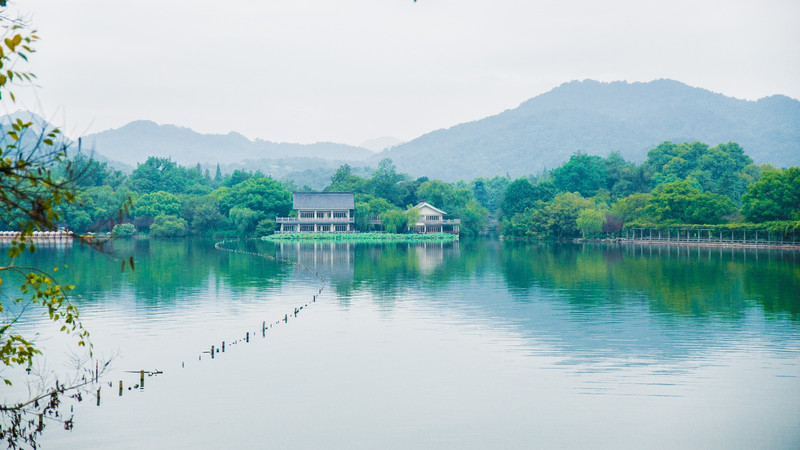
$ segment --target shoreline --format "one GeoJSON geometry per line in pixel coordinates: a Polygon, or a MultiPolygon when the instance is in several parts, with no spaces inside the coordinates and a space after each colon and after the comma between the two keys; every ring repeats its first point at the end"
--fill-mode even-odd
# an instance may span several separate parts
{"type": "Polygon", "coordinates": [[[601,240],[597,241],[585,240],[575,240],[575,242],[582,243],[610,243],[632,245],[678,246],[697,247],[731,248],[752,249],[770,249],[800,251],[800,242],[795,244],[787,243],[782,244],[778,243],[762,243],[722,242],[686,241],[646,240],[630,239],[615,239],[613,240],[601,240]]]}

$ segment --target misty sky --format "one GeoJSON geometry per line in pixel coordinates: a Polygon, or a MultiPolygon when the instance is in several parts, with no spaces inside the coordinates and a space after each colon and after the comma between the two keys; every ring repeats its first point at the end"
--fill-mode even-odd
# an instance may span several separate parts
{"type": "Polygon", "coordinates": [[[334,141],[357,145],[368,139],[389,135],[408,141],[427,132],[495,114],[573,79],[646,81],[666,77],[738,98],[755,99],[779,93],[800,99],[800,0],[655,1],[639,0],[584,1],[457,0],[264,0],[260,1],[152,0],[18,0],[5,14],[25,11],[41,37],[29,68],[39,76],[39,87],[13,106],[2,102],[7,113],[22,107],[42,113],[73,136],[115,128],[138,118],[181,125],[206,133],[240,132],[248,137],[290,142],[334,141]]]}

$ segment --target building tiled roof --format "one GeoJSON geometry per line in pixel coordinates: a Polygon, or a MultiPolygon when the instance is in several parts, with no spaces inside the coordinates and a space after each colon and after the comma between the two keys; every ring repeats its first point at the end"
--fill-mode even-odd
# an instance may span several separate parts
{"type": "Polygon", "coordinates": [[[350,210],[354,209],[354,196],[352,192],[295,192],[293,195],[293,209],[298,210],[321,209],[327,209],[350,210]]]}
{"type": "Polygon", "coordinates": [[[447,215],[447,213],[440,209],[435,207],[432,205],[426,202],[421,202],[419,203],[408,210],[406,212],[411,210],[412,209],[418,209],[424,206],[426,206],[442,214],[443,215],[447,215]]]}

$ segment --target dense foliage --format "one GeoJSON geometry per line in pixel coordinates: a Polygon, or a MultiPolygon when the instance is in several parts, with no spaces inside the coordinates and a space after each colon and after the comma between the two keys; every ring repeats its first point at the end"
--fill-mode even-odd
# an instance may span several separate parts
{"type": "MultiPolygon", "coordinates": [[[[460,219],[460,236],[474,237],[497,229],[508,238],[565,239],[618,235],[626,223],[687,224],[721,224],[744,221],[753,222],[800,219],[800,168],[778,169],[768,165],[756,166],[736,142],[711,147],[700,142],[682,143],[664,142],[649,151],[647,160],[640,164],[627,161],[616,151],[604,158],[577,152],[561,166],[540,174],[516,179],[500,176],[449,183],[427,177],[413,178],[397,171],[392,161],[385,158],[369,176],[344,164],[332,175],[325,191],[355,193],[355,226],[358,231],[409,232],[416,220],[412,206],[425,201],[447,212],[447,219],[460,219]]],[[[163,158],[150,158],[127,177],[103,163],[94,162],[79,153],[66,163],[87,168],[74,204],[58,205],[64,224],[76,231],[108,231],[122,219],[135,225],[137,231],[157,237],[173,237],[193,234],[260,236],[271,234],[277,228],[276,217],[291,215],[292,190],[299,190],[294,182],[278,182],[258,171],[237,170],[224,176],[218,168],[213,178],[198,167],[188,169],[163,158]],[[121,207],[131,212],[128,218],[112,218],[121,207]],[[155,219],[163,215],[154,231],[155,219]]]]}
{"type": "Polygon", "coordinates": [[[551,238],[556,239],[618,235],[626,224],[632,223],[665,226],[717,225],[737,223],[746,219],[751,230],[758,222],[800,220],[800,169],[796,167],[780,170],[768,165],[756,166],[737,143],[727,143],[713,147],[697,142],[679,144],[664,142],[648,152],[648,159],[639,165],[626,161],[616,152],[603,159],[578,152],[564,165],[535,177],[523,177],[511,182],[505,190],[500,212],[503,234],[511,238],[551,238]]]}

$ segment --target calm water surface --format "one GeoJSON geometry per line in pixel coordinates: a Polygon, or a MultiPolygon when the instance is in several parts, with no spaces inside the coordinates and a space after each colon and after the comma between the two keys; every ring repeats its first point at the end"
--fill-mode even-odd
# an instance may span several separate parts
{"type": "MultiPolygon", "coordinates": [[[[98,408],[93,397],[75,406],[75,429],[69,433],[50,426],[43,441],[50,448],[674,448],[798,448],[800,444],[800,252],[632,246],[523,245],[489,241],[418,245],[382,245],[233,243],[229,246],[291,259],[311,268],[311,272],[250,255],[214,251],[211,241],[134,241],[114,243],[116,255],[135,257],[136,271],[120,272],[120,260],[78,247],[41,249],[30,262],[43,265],[68,265],[63,274],[78,286],[81,314],[100,356],[114,356],[98,408]],[[145,389],[131,390],[140,369],[165,371],[146,380],[145,389]],[[226,352],[211,357],[202,351],[226,341],[226,352]],[[327,280],[321,295],[312,303],[322,284],[314,271],[327,280]],[[122,397],[117,396],[119,379],[127,385],[122,397]],[[273,324],[262,338],[262,321],[273,324]],[[305,306],[295,319],[293,309],[305,306]],[[251,343],[241,342],[249,331],[251,343]]],[[[40,342],[54,353],[65,344],[45,331],[41,320],[26,323],[41,332],[40,342]]],[[[62,370],[68,359],[52,358],[39,370],[62,370]]]]}

